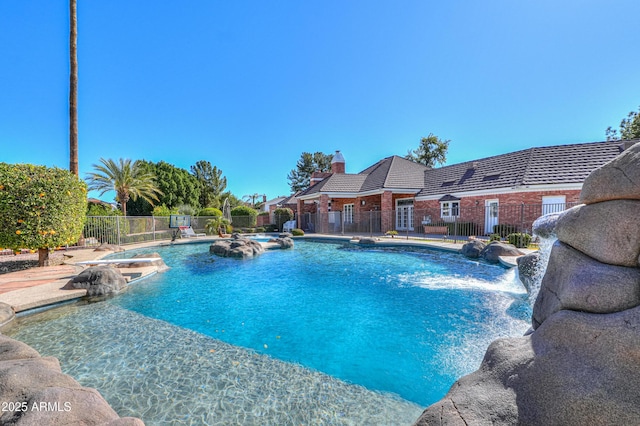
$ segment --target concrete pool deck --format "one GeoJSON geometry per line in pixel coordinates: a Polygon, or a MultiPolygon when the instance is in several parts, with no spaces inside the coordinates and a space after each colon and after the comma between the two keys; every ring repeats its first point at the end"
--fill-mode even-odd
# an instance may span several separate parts
{"type": "MultiPolygon", "coordinates": [[[[67,282],[88,267],[79,263],[98,260],[115,252],[111,251],[97,251],[93,248],[68,250],[64,254],[65,261],[62,265],[32,268],[0,275],[0,302],[10,306],[14,313],[28,312],[33,309],[56,305],[61,302],[77,300],[86,295],[86,290],[82,289],[74,290],[65,290],[61,289],[67,282]]],[[[428,248],[453,252],[459,252],[463,244],[441,241],[427,241],[422,239],[399,237],[394,238],[384,237],[376,237],[375,246],[404,246],[428,248]]],[[[172,243],[167,240],[150,242],[128,245],[122,248],[126,251],[142,248],[158,247],[173,244],[183,244],[219,241],[219,237],[201,237],[189,239],[180,239],[172,243]]],[[[137,268],[118,268],[128,281],[145,278],[157,272],[157,266],[150,265],[137,268]]],[[[313,234],[294,238],[327,241],[354,241],[355,237],[313,234]]],[[[499,260],[506,267],[516,266],[516,257],[504,257],[499,260]]],[[[6,323],[0,317],[0,324],[6,323]]],[[[523,250],[523,252],[530,252],[533,250],[523,250]]]]}

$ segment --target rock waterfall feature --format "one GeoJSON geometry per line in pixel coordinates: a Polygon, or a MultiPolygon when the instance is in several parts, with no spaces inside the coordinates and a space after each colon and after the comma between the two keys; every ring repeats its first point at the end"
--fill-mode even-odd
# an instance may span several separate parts
{"type": "Polygon", "coordinates": [[[636,143],[613,160],[591,174],[584,182],[581,194],[581,204],[565,211],[538,219],[533,230],[543,236],[557,235],[533,310],[531,332],[522,337],[496,340],[490,345],[478,370],[458,380],[443,399],[427,408],[418,420],[416,425],[619,425],[640,424],[640,143],[636,143]]]}

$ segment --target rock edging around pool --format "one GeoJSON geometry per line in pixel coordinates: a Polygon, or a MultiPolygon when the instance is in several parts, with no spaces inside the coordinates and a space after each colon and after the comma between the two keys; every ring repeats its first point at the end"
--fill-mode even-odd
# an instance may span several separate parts
{"type": "Polygon", "coordinates": [[[118,426],[144,426],[143,422],[139,419],[131,417],[119,417],[97,390],[81,386],[77,381],[62,372],[58,360],[53,357],[43,357],[34,349],[23,343],[0,334],[0,398],[1,408],[0,423],[24,426],[83,424],[118,426]]]}
{"type": "Polygon", "coordinates": [[[239,234],[233,234],[231,239],[217,241],[210,246],[210,253],[223,257],[239,258],[243,259],[252,258],[265,252],[266,249],[285,249],[294,247],[293,240],[289,237],[285,237],[273,238],[266,243],[262,243],[250,238],[244,237],[239,234]]]}

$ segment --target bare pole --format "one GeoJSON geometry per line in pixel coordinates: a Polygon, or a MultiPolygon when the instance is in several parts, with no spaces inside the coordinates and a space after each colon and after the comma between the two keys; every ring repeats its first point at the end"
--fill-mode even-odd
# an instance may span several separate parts
{"type": "Polygon", "coordinates": [[[70,6],[70,35],[69,39],[70,55],[70,81],[69,104],[70,128],[69,140],[70,146],[70,171],[76,175],[79,175],[78,166],[78,128],[77,105],[78,75],[77,52],[77,19],[76,0],[69,0],[70,6]]]}

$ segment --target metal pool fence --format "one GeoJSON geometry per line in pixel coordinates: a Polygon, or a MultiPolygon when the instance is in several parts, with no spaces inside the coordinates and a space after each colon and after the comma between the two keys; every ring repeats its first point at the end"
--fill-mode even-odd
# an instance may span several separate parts
{"type": "MultiPolygon", "coordinates": [[[[499,235],[503,240],[512,234],[532,234],[532,224],[539,217],[547,213],[561,211],[576,204],[537,204],[499,205],[462,208],[444,212],[440,209],[422,209],[406,208],[384,211],[378,211],[311,213],[295,214],[296,227],[308,233],[317,233],[341,235],[383,235],[391,231],[400,236],[420,236],[430,238],[440,238],[457,241],[466,240],[469,236],[486,237],[499,235]]],[[[121,245],[125,244],[172,239],[176,230],[169,228],[169,217],[112,216],[102,217],[88,217],[84,230],[84,245],[92,246],[107,243],[121,245]]],[[[255,216],[233,216],[231,226],[234,231],[247,232],[269,232],[280,231],[286,218],[270,217],[271,224],[257,221],[255,216]]],[[[195,232],[204,233],[206,222],[214,217],[191,217],[191,225],[195,232]]],[[[518,241],[519,245],[525,245],[527,236],[520,236],[518,241]]]]}

